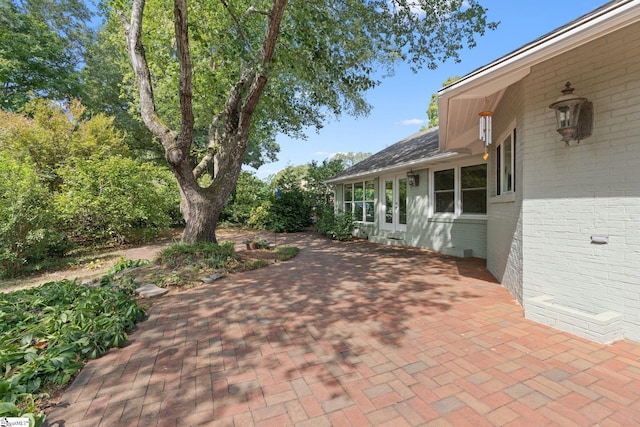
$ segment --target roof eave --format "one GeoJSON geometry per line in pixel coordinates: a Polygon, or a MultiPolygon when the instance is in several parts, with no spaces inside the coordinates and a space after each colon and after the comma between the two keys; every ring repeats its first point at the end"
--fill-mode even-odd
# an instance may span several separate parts
{"type": "Polygon", "coordinates": [[[447,145],[449,133],[449,101],[453,99],[488,97],[499,90],[503,90],[507,87],[528,75],[532,66],[554,57],[638,21],[640,14],[640,0],[629,0],[610,4],[595,13],[588,14],[569,25],[564,26],[517,50],[470,73],[438,91],[439,99],[440,138],[439,146],[442,151],[456,149],[447,145]]]}
{"type": "Polygon", "coordinates": [[[436,163],[449,160],[460,155],[459,153],[449,152],[443,152],[445,153],[440,153],[427,159],[422,159],[414,161],[397,164],[392,166],[374,169],[369,170],[353,174],[326,180],[325,183],[330,184],[374,177],[404,170],[423,168],[436,163]]]}

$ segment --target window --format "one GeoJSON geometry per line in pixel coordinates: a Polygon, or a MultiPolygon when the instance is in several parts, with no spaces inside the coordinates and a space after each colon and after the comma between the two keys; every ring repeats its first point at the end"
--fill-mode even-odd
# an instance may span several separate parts
{"type": "Polygon", "coordinates": [[[374,185],[374,180],[368,180],[370,181],[358,182],[344,185],[344,211],[353,214],[355,221],[368,222],[374,222],[375,217],[374,200],[375,196],[374,185]]]}
{"type": "Polygon", "coordinates": [[[398,210],[399,208],[398,217],[398,223],[400,224],[407,225],[407,178],[399,178],[398,181],[398,210]]]}
{"type": "Polygon", "coordinates": [[[455,212],[455,169],[448,169],[434,172],[434,190],[435,212],[440,213],[455,212]]]}
{"type": "Polygon", "coordinates": [[[434,214],[473,215],[485,215],[487,211],[487,164],[477,164],[433,171],[433,210],[434,214]]]}
{"type": "Polygon", "coordinates": [[[486,214],[487,210],[487,164],[480,164],[461,168],[461,205],[462,213],[475,214],[486,214]]]}
{"type": "Polygon", "coordinates": [[[514,127],[513,130],[506,135],[496,149],[496,195],[507,194],[515,191],[515,152],[516,130],[514,127]]]}
{"type": "Polygon", "coordinates": [[[365,207],[364,212],[365,218],[364,222],[374,222],[375,218],[374,211],[375,213],[375,196],[374,181],[370,180],[365,182],[364,201],[364,205],[365,207]]]}
{"type": "Polygon", "coordinates": [[[354,184],[354,206],[353,213],[355,221],[362,221],[364,208],[364,182],[358,182],[354,184]]]}
{"type": "Polygon", "coordinates": [[[345,214],[347,212],[351,213],[353,210],[353,184],[345,184],[344,187],[344,210],[345,214]]]}

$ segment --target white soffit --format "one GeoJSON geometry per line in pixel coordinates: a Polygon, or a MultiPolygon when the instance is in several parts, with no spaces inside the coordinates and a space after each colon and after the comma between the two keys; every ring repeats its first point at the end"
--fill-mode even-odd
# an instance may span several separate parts
{"type": "Polygon", "coordinates": [[[493,98],[490,103],[497,103],[507,87],[528,75],[532,66],[576,48],[636,22],[640,19],[640,0],[621,0],[604,6],[574,21],[467,75],[439,91],[440,150],[456,150],[473,145],[478,141],[462,139],[473,134],[470,127],[477,126],[477,115],[482,109],[477,109],[478,102],[484,102],[484,98],[493,98]],[[473,108],[478,110],[472,113],[473,108]]]}

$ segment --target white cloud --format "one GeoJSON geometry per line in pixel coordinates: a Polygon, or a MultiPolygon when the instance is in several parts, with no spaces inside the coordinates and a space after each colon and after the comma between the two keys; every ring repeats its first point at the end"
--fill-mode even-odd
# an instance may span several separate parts
{"type": "Polygon", "coordinates": [[[401,121],[400,124],[403,126],[410,126],[421,125],[427,122],[425,121],[427,120],[414,118],[413,119],[409,119],[401,121]]]}

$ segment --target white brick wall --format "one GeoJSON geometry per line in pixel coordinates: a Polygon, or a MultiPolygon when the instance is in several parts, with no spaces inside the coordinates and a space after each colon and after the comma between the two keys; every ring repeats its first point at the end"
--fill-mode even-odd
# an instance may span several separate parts
{"type": "Polygon", "coordinates": [[[522,84],[517,82],[507,90],[495,111],[493,124],[494,132],[494,143],[489,147],[488,172],[489,199],[488,210],[487,239],[487,266],[489,270],[512,295],[521,303],[523,291],[522,274],[522,220],[521,216],[522,198],[522,150],[525,138],[523,116],[524,109],[523,102],[524,98],[522,84]],[[496,198],[496,147],[502,135],[509,131],[515,120],[516,130],[516,190],[513,195],[506,200],[502,198],[496,198]]]}
{"type": "MultiPolygon", "coordinates": [[[[593,316],[608,312],[622,314],[620,335],[633,340],[640,340],[640,24],[636,24],[537,66],[524,81],[524,94],[526,98],[523,156],[524,166],[522,170],[524,199],[522,209],[524,305],[527,316],[566,329],[549,315],[544,315],[535,303],[528,304],[527,299],[547,295],[552,297],[553,304],[593,316]],[[548,106],[558,96],[566,81],[570,81],[578,94],[587,97],[594,105],[594,123],[593,136],[567,148],[555,130],[555,116],[548,106]],[[609,235],[609,244],[593,245],[589,238],[594,235],[609,235]]],[[[615,333],[598,334],[595,319],[591,326],[582,318],[583,327],[573,325],[570,332],[603,342],[616,338],[615,333]]]]}

